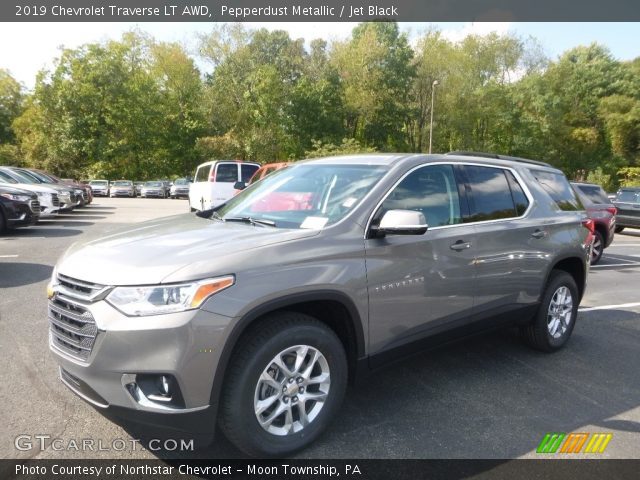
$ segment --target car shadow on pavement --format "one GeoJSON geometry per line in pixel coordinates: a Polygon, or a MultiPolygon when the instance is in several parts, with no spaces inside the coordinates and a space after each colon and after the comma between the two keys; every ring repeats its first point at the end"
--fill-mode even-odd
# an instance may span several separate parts
{"type": "MultiPolygon", "coordinates": [[[[640,424],[633,420],[615,418],[640,406],[640,385],[637,381],[637,366],[640,362],[640,351],[637,347],[638,313],[622,310],[611,310],[606,312],[581,312],[572,337],[566,348],[552,354],[535,351],[523,345],[515,329],[483,334],[443,348],[419,354],[373,372],[372,376],[349,388],[343,406],[324,434],[295,458],[460,458],[503,459],[535,454],[536,447],[547,432],[565,432],[580,431],[591,424],[599,431],[639,432],[640,424]]],[[[245,458],[219,431],[212,445],[189,452],[150,452],[160,459],[188,458],[193,459],[245,458]]],[[[147,430],[120,424],[140,441],[151,438],[147,430]]],[[[621,450],[628,456],[634,454],[621,450]]]]}
{"type": "MultiPolygon", "coordinates": [[[[53,222],[49,223],[41,222],[35,227],[16,229],[10,232],[7,236],[3,236],[1,240],[17,240],[21,238],[38,237],[68,237],[78,235],[83,233],[83,231],[70,228],[55,228],[58,226],[66,227],[66,225],[53,222]]],[[[82,226],[79,224],[70,222],[68,226],[82,226]]]]}
{"type": "Polygon", "coordinates": [[[0,288],[5,288],[18,287],[40,282],[51,277],[53,267],[48,265],[32,263],[10,262],[0,262],[0,288]]]}

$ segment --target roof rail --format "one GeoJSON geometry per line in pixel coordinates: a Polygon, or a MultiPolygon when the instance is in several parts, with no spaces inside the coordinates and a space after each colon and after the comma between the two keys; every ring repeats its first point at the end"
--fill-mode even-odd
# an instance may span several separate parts
{"type": "Polygon", "coordinates": [[[450,155],[471,156],[487,158],[513,161],[532,164],[542,166],[556,168],[548,163],[540,161],[518,157],[503,155],[499,154],[482,152],[464,151],[452,151],[445,154],[446,155],[450,155]]]}

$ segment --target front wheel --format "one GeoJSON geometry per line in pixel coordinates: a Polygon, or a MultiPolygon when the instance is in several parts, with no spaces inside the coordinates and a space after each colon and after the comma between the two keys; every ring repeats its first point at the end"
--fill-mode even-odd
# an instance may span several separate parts
{"type": "Polygon", "coordinates": [[[619,233],[623,231],[625,227],[621,226],[616,226],[615,229],[615,233],[619,233]]]}
{"type": "Polygon", "coordinates": [[[579,301],[579,295],[577,286],[573,277],[565,271],[553,270],[550,276],[538,310],[531,324],[522,327],[521,331],[526,342],[534,348],[548,352],[553,352],[563,347],[569,339],[575,325],[579,301]]]}
{"type": "Polygon", "coordinates": [[[220,425],[227,438],[245,453],[255,456],[284,456],[306,447],[322,433],[336,413],[345,393],[347,381],[347,360],[343,345],[336,335],[329,327],[310,316],[291,312],[282,312],[262,321],[257,328],[250,330],[239,343],[226,374],[221,400],[220,425]]]}

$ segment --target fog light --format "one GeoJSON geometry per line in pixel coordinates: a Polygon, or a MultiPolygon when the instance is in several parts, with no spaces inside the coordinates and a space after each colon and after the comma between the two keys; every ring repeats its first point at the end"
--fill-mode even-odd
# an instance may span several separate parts
{"type": "Polygon", "coordinates": [[[122,381],[123,385],[138,404],[149,407],[176,409],[184,408],[185,406],[181,391],[174,376],[167,374],[125,374],[122,381]]]}

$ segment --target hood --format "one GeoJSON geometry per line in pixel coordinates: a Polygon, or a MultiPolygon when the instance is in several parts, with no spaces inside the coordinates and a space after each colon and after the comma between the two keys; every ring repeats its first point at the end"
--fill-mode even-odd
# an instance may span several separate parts
{"type": "Polygon", "coordinates": [[[33,191],[30,191],[25,189],[13,187],[12,185],[6,184],[0,184],[0,193],[6,193],[18,195],[28,195],[31,199],[36,198],[33,191]]]}
{"type": "Polygon", "coordinates": [[[268,245],[290,241],[317,235],[319,231],[282,229],[207,219],[188,213],[146,222],[108,233],[96,239],[86,239],[71,246],[58,264],[58,272],[80,280],[106,285],[131,285],[158,284],[174,272],[181,271],[172,276],[171,281],[191,280],[188,266],[197,262],[201,265],[203,260],[210,259],[210,270],[204,276],[213,276],[235,272],[219,270],[216,257],[227,257],[235,253],[247,252],[268,245]]]}
{"type": "Polygon", "coordinates": [[[22,189],[31,192],[50,193],[58,193],[58,190],[50,187],[37,184],[15,183],[17,184],[0,184],[4,187],[13,187],[22,189]]]}

